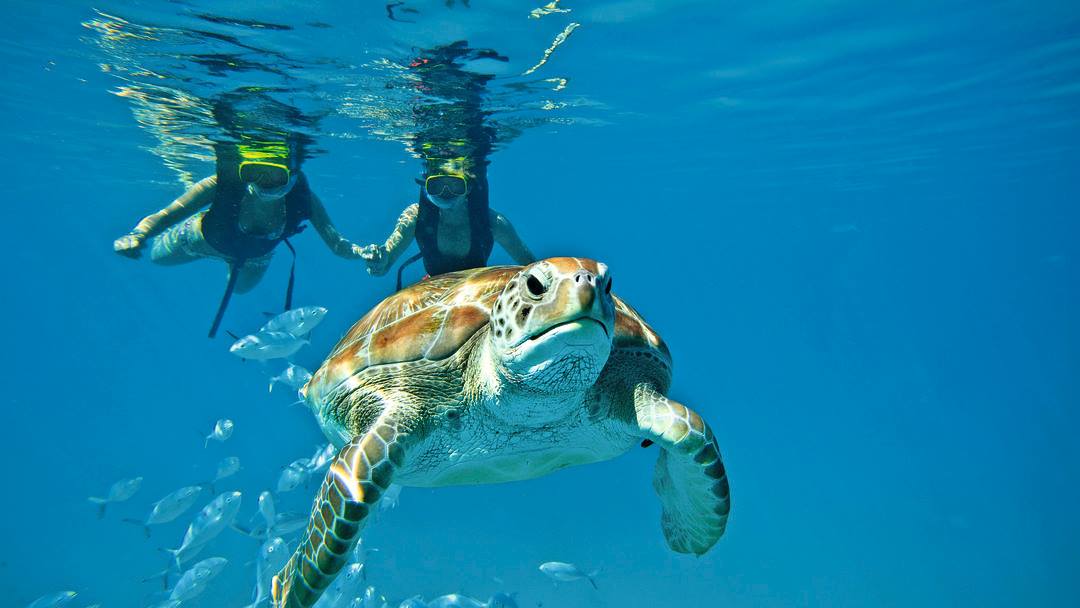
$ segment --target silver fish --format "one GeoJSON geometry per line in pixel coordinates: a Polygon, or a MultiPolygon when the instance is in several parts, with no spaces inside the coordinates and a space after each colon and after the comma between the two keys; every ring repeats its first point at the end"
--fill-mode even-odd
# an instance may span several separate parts
{"type": "MultiPolygon", "coordinates": [[[[306,460],[306,464],[303,465],[308,474],[313,474],[329,466],[339,451],[330,442],[323,446],[319,446],[311,457],[306,460]]],[[[301,461],[296,461],[295,465],[301,461]]]]}
{"type": "Polygon", "coordinates": [[[309,474],[307,470],[307,458],[295,461],[284,468],[279,478],[277,486],[277,492],[280,493],[290,492],[306,482],[309,474]]]}
{"type": "Polygon", "coordinates": [[[600,572],[597,570],[587,573],[574,564],[553,561],[544,563],[539,566],[539,570],[554,580],[562,582],[567,582],[585,579],[589,581],[595,589],[597,586],[593,578],[600,572]]]}
{"type": "Polygon", "coordinates": [[[354,546],[349,560],[354,563],[365,564],[368,560],[368,551],[374,552],[379,550],[377,549],[369,549],[361,536],[354,546]]]}
{"type": "Polygon", "coordinates": [[[214,428],[211,433],[207,436],[204,445],[204,449],[212,438],[215,441],[223,442],[227,440],[232,436],[234,428],[234,422],[230,419],[219,419],[215,424],[214,428]]]}
{"type": "Polygon", "coordinates": [[[184,573],[170,594],[169,599],[182,602],[194,598],[203,593],[208,585],[224,568],[228,563],[225,558],[214,557],[202,560],[184,573]]]}
{"type": "Polygon", "coordinates": [[[189,526],[182,543],[177,550],[165,550],[173,556],[179,569],[182,563],[199,552],[208,543],[233,523],[240,508],[241,502],[241,492],[235,491],[221,494],[204,507],[189,526]]]}
{"type": "Polygon", "coordinates": [[[276,517],[276,510],[273,495],[270,491],[264,491],[259,495],[258,502],[258,510],[265,522],[268,530],[272,529],[275,523],[276,517]]]}
{"type": "Polygon", "coordinates": [[[368,586],[361,597],[356,597],[350,605],[350,608],[387,608],[387,603],[385,597],[377,593],[376,589],[372,586],[368,586]]]}
{"type": "Polygon", "coordinates": [[[263,540],[272,536],[281,536],[286,537],[305,528],[310,518],[310,514],[306,512],[293,511],[276,514],[273,525],[261,524],[250,530],[234,525],[233,528],[237,531],[250,537],[263,540]]]}
{"type": "Polygon", "coordinates": [[[270,320],[260,329],[260,333],[267,332],[284,332],[299,337],[309,334],[322,320],[328,311],[325,307],[309,306],[292,309],[280,314],[270,320]]]}
{"type": "Polygon", "coordinates": [[[58,608],[66,605],[76,597],[77,593],[73,591],[64,591],[43,596],[30,603],[26,608],[58,608]]]}
{"type": "Polygon", "coordinates": [[[195,503],[202,490],[202,486],[187,486],[179,489],[167,495],[155,503],[151,512],[145,522],[126,518],[125,522],[143,526],[146,536],[150,536],[150,526],[171,522],[187,511],[195,503]]]}
{"type": "Polygon", "coordinates": [[[256,577],[255,600],[246,608],[253,608],[270,599],[270,591],[273,577],[284,567],[290,556],[290,551],[284,540],[279,537],[272,537],[261,546],[256,566],[256,577]]]}
{"type": "Polygon", "coordinates": [[[234,475],[239,471],[241,467],[239,457],[233,457],[227,457],[223,459],[218,463],[216,473],[214,479],[209,484],[211,492],[214,492],[215,483],[234,475]]]}
{"type": "Polygon", "coordinates": [[[310,372],[304,368],[291,363],[279,374],[271,378],[269,385],[269,392],[272,392],[275,384],[280,383],[285,385],[297,391],[305,386],[312,376],[310,372]]]}
{"type": "Polygon", "coordinates": [[[95,497],[89,497],[88,500],[92,503],[98,505],[98,517],[101,518],[105,515],[106,506],[111,503],[123,502],[131,498],[140,488],[143,480],[142,476],[130,479],[123,479],[112,484],[106,497],[105,498],[95,497]]]}
{"type": "Polygon", "coordinates": [[[277,513],[274,524],[271,529],[274,534],[285,536],[303,529],[306,525],[310,517],[309,513],[296,511],[292,512],[277,513]]]}
{"type": "Polygon", "coordinates": [[[327,589],[323,596],[318,601],[313,608],[333,608],[345,606],[349,599],[360,596],[364,593],[366,582],[366,572],[362,564],[352,563],[341,570],[339,574],[327,589]]]}
{"type": "Polygon", "coordinates": [[[272,359],[289,357],[310,342],[306,339],[298,337],[290,333],[274,331],[276,332],[261,332],[257,334],[246,336],[238,340],[230,347],[229,351],[240,358],[263,361],[272,359]]]}
{"type": "Polygon", "coordinates": [[[379,511],[386,511],[396,508],[400,503],[400,497],[402,489],[402,486],[392,483],[383,495],[379,503],[379,511]]]}
{"type": "Polygon", "coordinates": [[[487,608],[484,603],[470,597],[457,594],[449,594],[434,599],[427,603],[427,608],[487,608]]]}

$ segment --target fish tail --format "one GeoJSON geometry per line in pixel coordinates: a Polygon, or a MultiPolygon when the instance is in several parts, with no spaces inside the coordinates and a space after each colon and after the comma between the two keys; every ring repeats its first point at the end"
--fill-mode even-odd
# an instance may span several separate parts
{"type": "Polygon", "coordinates": [[[255,537],[252,529],[233,523],[230,527],[234,530],[240,533],[250,537],[255,537]]]}
{"type": "Polygon", "coordinates": [[[594,579],[600,573],[600,569],[598,569],[586,574],[587,579],[594,588],[594,589],[598,590],[598,587],[594,579]]]}
{"type": "Polygon", "coordinates": [[[97,515],[98,519],[104,518],[106,512],[106,508],[109,501],[106,499],[95,497],[89,497],[88,501],[96,505],[97,505],[97,515]]]}
{"type": "Polygon", "coordinates": [[[162,586],[163,590],[168,590],[168,585],[169,569],[167,568],[159,572],[151,575],[141,580],[141,582],[149,582],[160,578],[162,581],[162,586]]]}
{"type": "Polygon", "coordinates": [[[146,538],[150,538],[151,534],[150,526],[141,521],[129,518],[125,518],[120,521],[127,523],[143,528],[144,534],[146,538]]]}
{"type": "Polygon", "coordinates": [[[180,557],[180,549],[173,549],[159,548],[159,550],[171,556],[172,560],[174,561],[178,571],[182,569],[182,565],[180,557]]]}

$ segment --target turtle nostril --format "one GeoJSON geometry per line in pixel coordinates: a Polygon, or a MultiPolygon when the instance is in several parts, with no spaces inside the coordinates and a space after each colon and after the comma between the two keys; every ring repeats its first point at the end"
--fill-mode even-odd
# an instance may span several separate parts
{"type": "Polygon", "coordinates": [[[576,283],[580,283],[584,280],[586,282],[591,285],[595,285],[595,276],[590,273],[583,271],[576,273],[574,278],[576,283]]]}

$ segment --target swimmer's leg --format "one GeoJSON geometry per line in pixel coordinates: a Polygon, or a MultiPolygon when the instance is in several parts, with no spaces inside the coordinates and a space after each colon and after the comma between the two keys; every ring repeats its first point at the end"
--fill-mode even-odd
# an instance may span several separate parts
{"type": "Polygon", "coordinates": [[[207,257],[216,257],[215,252],[205,240],[202,234],[201,227],[202,214],[200,213],[168,229],[154,239],[151,251],[151,260],[155,263],[163,265],[175,265],[188,263],[195,260],[207,257]]]}
{"type": "Polygon", "coordinates": [[[269,255],[265,257],[253,260],[249,260],[236,271],[239,273],[234,292],[240,294],[247,293],[258,284],[268,269],[270,259],[269,255]]]}

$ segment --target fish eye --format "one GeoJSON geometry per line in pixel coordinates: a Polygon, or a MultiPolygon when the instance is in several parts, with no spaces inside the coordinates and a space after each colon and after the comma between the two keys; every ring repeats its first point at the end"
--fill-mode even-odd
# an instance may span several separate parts
{"type": "Polygon", "coordinates": [[[527,288],[530,294],[536,297],[542,296],[545,292],[545,288],[542,282],[534,275],[530,275],[526,282],[527,288]]]}

